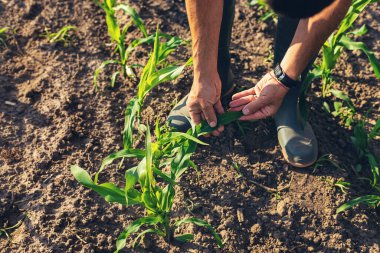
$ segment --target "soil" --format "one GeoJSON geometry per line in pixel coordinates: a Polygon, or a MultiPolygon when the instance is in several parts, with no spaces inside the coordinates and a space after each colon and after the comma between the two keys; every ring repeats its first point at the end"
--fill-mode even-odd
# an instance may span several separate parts
{"type": "MultiPolygon", "coordinates": [[[[70,165],[77,164],[94,173],[105,156],[122,147],[121,134],[124,108],[129,100],[136,92],[136,82],[132,80],[118,81],[114,88],[108,88],[103,74],[101,92],[94,92],[92,85],[93,71],[102,61],[111,58],[112,49],[107,45],[108,39],[103,12],[91,1],[14,0],[0,2],[0,27],[8,26],[15,30],[15,35],[8,38],[8,47],[0,50],[0,226],[10,227],[28,215],[18,228],[11,230],[12,242],[8,242],[4,234],[0,239],[0,252],[112,252],[115,248],[115,240],[124,227],[142,214],[143,209],[127,208],[108,204],[95,193],[79,185],[69,171],[70,165]],[[68,24],[77,26],[79,30],[71,45],[49,44],[41,35],[47,27],[55,31],[68,24]]],[[[353,170],[354,165],[358,162],[356,152],[350,141],[352,131],[322,109],[320,83],[315,82],[309,95],[310,120],[319,141],[320,155],[329,154],[341,166],[340,170],[326,162],[314,172],[313,167],[302,169],[291,168],[282,158],[273,121],[267,120],[249,124],[247,132],[243,135],[234,124],[227,126],[221,137],[209,139],[210,146],[200,147],[194,158],[200,173],[190,170],[186,173],[178,187],[173,216],[183,217],[192,215],[209,221],[221,235],[225,243],[225,249],[219,250],[210,234],[205,229],[189,226],[185,229],[196,234],[193,243],[171,245],[156,237],[147,239],[138,252],[380,252],[380,211],[364,206],[359,206],[336,216],[335,209],[349,199],[367,192],[367,185],[361,184],[353,170]],[[346,194],[331,185],[325,179],[350,181],[354,185],[346,194]],[[267,186],[284,190],[274,195],[251,181],[267,186]],[[243,177],[232,167],[233,161],[239,165],[243,177]]],[[[258,20],[260,12],[243,1],[237,1],[232,46],[233,70],[238,88],[251,87],[270,68],[275,24],[258,20]]],[[[364,54],[357,52],[343,53],[334,73],[335,83],[333,87],[348,93],[362,116],[371,108],[369,127],[380,115],[380,95],[379,84],[364,54]]],[[[190,39],[184,1],[129,1],[138,11],[152,33],[158,23],[162,31],[190,39]]],[[[148,96],[142,119],[152,125],[158,116],[163,123],[174,102],[188,92],[192,81],[192,70],[188,71],[174,83],[161,85],[148,96]]],[[[365,23],[370,31],[361,38],[380,58],[380,5],[375,3],[359,17],[357,27],[365,23]]],[[[111,166],[100,180],[119,181],[124,172],[111,166]]],[[[132,54],[131,62],[145,63],[147,47],[132,54]]],[[[177,53],[178,59],[185,59],[191,52],[187,49],[177,53]]],[[[380,157],[380,147],[378,139],[371,147],[380,157]]],[[[128,40],[140,35],[136,29],[128,33],[128,40]]]]}

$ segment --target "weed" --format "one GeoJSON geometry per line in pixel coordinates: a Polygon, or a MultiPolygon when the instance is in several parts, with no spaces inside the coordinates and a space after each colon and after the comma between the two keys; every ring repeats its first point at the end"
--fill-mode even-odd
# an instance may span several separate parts
{"type": "Polygon", "coordinates": [[[0,45],[3,45],[5,48],[7,45],[6,43],[7,33],[9,29],[8,27],[2,27],[4,28],[0,28],[0,45]]]}
{"type": "Polygon", "coordinates": [[[46,38],[50,44],[57,43],[63,43],[64,46],[68,46],[72,38],[73,33],[77,31],[79,29],[75,26],[68,25],[63,27],[58,31],[56,32],[49,32],[51,31],[47,28],[45,28],[45,32],[42,36],[46,38]]]}
{"type": "Polygon", "coordinates": [[[14,225],[13,226],[0,228],[0,236],[4,235],[3,234],[7,237],[8,241],[12,241],[12,238],[10,234],[9,235],[9,231],[17,228],[21,226],[27,216],[27,214],[25,214],[21,220],[20,220],[14,225]]]}

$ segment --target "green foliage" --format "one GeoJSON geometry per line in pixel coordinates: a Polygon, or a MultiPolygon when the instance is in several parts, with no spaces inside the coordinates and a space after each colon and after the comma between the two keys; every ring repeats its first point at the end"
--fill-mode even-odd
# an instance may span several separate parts
{"type": "Polygon", "coordinates": [[[344,211],[353,207],[354,206],[362,203],[375,208],[380,206],[380,195],[366,195],[364,196],[358,197],[344,204],[337,209],[336,213],[340,213],[344,211]]]}
{"type": "Polygon", "coordinates": [[[341,91],[333,89],[329,91],[337,98],[343,101],[343,102],[338,101],[334,101],[333,106],[335,111],[331,111],[329,106],[325,101],[324,105],[324,108],[335,117],[339,117],[344,123],[346,127],[351,126],[351,124],[355,122],[357,115],[356,109],[348,95],[341,91]]]}
{"type": "Polygon", "coordinates": [[[134,65],[128,65],[127,63],[131,52],[138,46],[144,43],[152,43],[154,37],[149,36],[142,20],[133,8],[125,4],[116,5],[116,1],[107,0],[103,2],[95,1],[104,11],[106,15],[106,22],[108,30],[108,34],[115,49],[114,52],[118,54],[118,59],[114,59],[105,61],[95,70],[93,80],[94,78],[94,86],[97,91],[98,89],[98,84],[97,80],[100,73],[107,65],[117,65],[121,67],[121,71],[116,71],[112,73],[110,81],[111,87],[113,87],[116,81],[118,75],[122,74],[124,78],[128,77],[132,78],[136,76],[133,70],[134,65]],[[126,39],[128,30],[133,23],[143,33],[144,37],[136,39],[127,46],[126,39]],[[116,13],[120,9],[131,18],[131,21],[122,27],[121,27],[117,18],[116,13]]]}
{"type": "Polygon", "coordinates": [[[258,6],[258,9],[261,13],[260,21],[265,21],[271,19],[276,23],[277,23],[277,15],[267,4],[265,0],[251,0],[249,3],[250,6],[258,6]]]}
{"type": "Polygon", "coordinates": [[[18,221],[15,225],[8,227],[4,226],[3,228],[0,228],[0,236],[2,236],[4,234],[7,238],[10,243],[12,240],[12,238],[9,231],[12,230],[16,229],[21,226],[27,216],[27,214],[25,214],[22,219],[18,221]]]}
{"type": "Polygon", "coordinates": [[[154,36],[153,49],[148,60],[141,73],[136,97],[130,100],[125,111],[125,124],[123,134],[123,149],[108,156],[104,159],[100,168],[93,179],[85,170],[75,165],[71,167],[71,171],[77,181],[83,185],[95,191],[107,201],[111,203],[118,203],[126,206],[139,205],[145,209],[146,216],[138,219],[131,223],[120,235],[116,243],[116,252],[124,248],[129,237],[133,234],[142,230],[135,238],[133,245],[136,246],[146,234],[153,234],[164,237],[168,242],[175,240],[183,242],[194,239],[192,234],[175,235],[175,229],[185,223],[189,223],[208,228],[214,236],[219,246],[223,246],[220,237],[208,223],[196,218],[187,218],[175,221],[171,221],[171,212],[175,194],[175,186],[188,168],[198,169],[191,158],[198,144],[203,145],[208,145],[197,138],[214,130],[222,124],[224,125],[237,120],[242,116],[242,112],[229,112],[218,116],[218,126],[212,128],[205,122],[191,128],[185,133],[172,131],[167,125],[161,126],[157,120],[154,132],[155,138],[151,137],[149,126],[141,124],[140,113],[145,99],[148,93],[159,84],[174,80],[181,74],[185,67],[192,63],[191,58],[184,65],[174,65],[168,61],[168,57],[183,41],[177,37],[162,36],[158,29],[154,36]],[[119,184],[109,182],[98,184],[100,173],[117,159],[139,159],[138,165],[127,169],[125,173],[123,186],[119,188],[119,184]],[[145,134],[145,148],[134,148],[136,138],[145,134]]]}
{"type": "Polygon", "coordinates": [[[64,46],[68,46],[71,40],[73,35],[78,29],[76,26],[68,25],[63,27],[58,31],[56,32],[49,32],[51,31],[47,28],[45,28],[45,32],[42,36],[46,38],[50,44],[57,43],[63,43],[64,46]]]}
{"type": "Polygon", "coordinates": [[[2,27],[4,28],[0,28],[0,45],[3,45],[5,48],[7,45],[6,43],[7,33],[9,29],[8,27],[2,27]]]}
{"type": "Polygon", "coordinates": [[[372,184],[371,182],[372,187],[378,186],[380,174],[378,158],[370,151],[369,144],[376,136],[380,136],[380,119],[378,119],[375,125],[372,130],[368,132],[365,127],[366,123],[366,118],[358,121],[353,130],[353,135],[351,139],[357,150],[359,158],[366,158],[371,169],[372,177],[372,184]]]}
{"type": "Polygon", "coordinates": [[[322,94],[324,98],[329,94],[332,83],[331,76],[333,70],[343,50],[343,49],[354,50],[360,50],[367,55],[376,77],[380,79],[380,65],[373,52],[362,42],[357,42],[347,36],[350,34],[360,36],[366,33],[367,29],[363,27],[350,33],[349,31],[353,26],[355,21],[361,12],[370,4],[375,2],[377,0],[354,0],[345,17],[342,21],[337,31],[331,35],[322,47],[322,59],[319,65],[317,65],[315,73],[319,73],[315,77],[322,77],[322,94]]]}

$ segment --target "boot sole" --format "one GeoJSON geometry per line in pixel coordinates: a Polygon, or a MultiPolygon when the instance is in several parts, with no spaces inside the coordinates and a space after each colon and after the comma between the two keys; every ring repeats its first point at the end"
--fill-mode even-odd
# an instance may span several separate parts
{"type": "Polygon", "coordinates": [[[300,168],[305,168],[310,166],[314,164],[316,162],[314,161],[310,163],[306,164],[305,164],[293,162],[290,161],[287,154],[286,153],[284,149],[281,149],[283,156],[286,161],[286,162],[295,167],[300,168]]]}

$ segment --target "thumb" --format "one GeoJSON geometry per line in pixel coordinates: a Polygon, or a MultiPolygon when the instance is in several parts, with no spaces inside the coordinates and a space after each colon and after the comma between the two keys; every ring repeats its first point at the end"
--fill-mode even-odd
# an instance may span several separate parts
{"type": "Polygon", "coordinates": [[[258,111],[268,104],[268,103],[264,97],[262,96],[259,97],[246,105],[243,109],[242,111],[244,115],[248,115],[258,111]]]}

